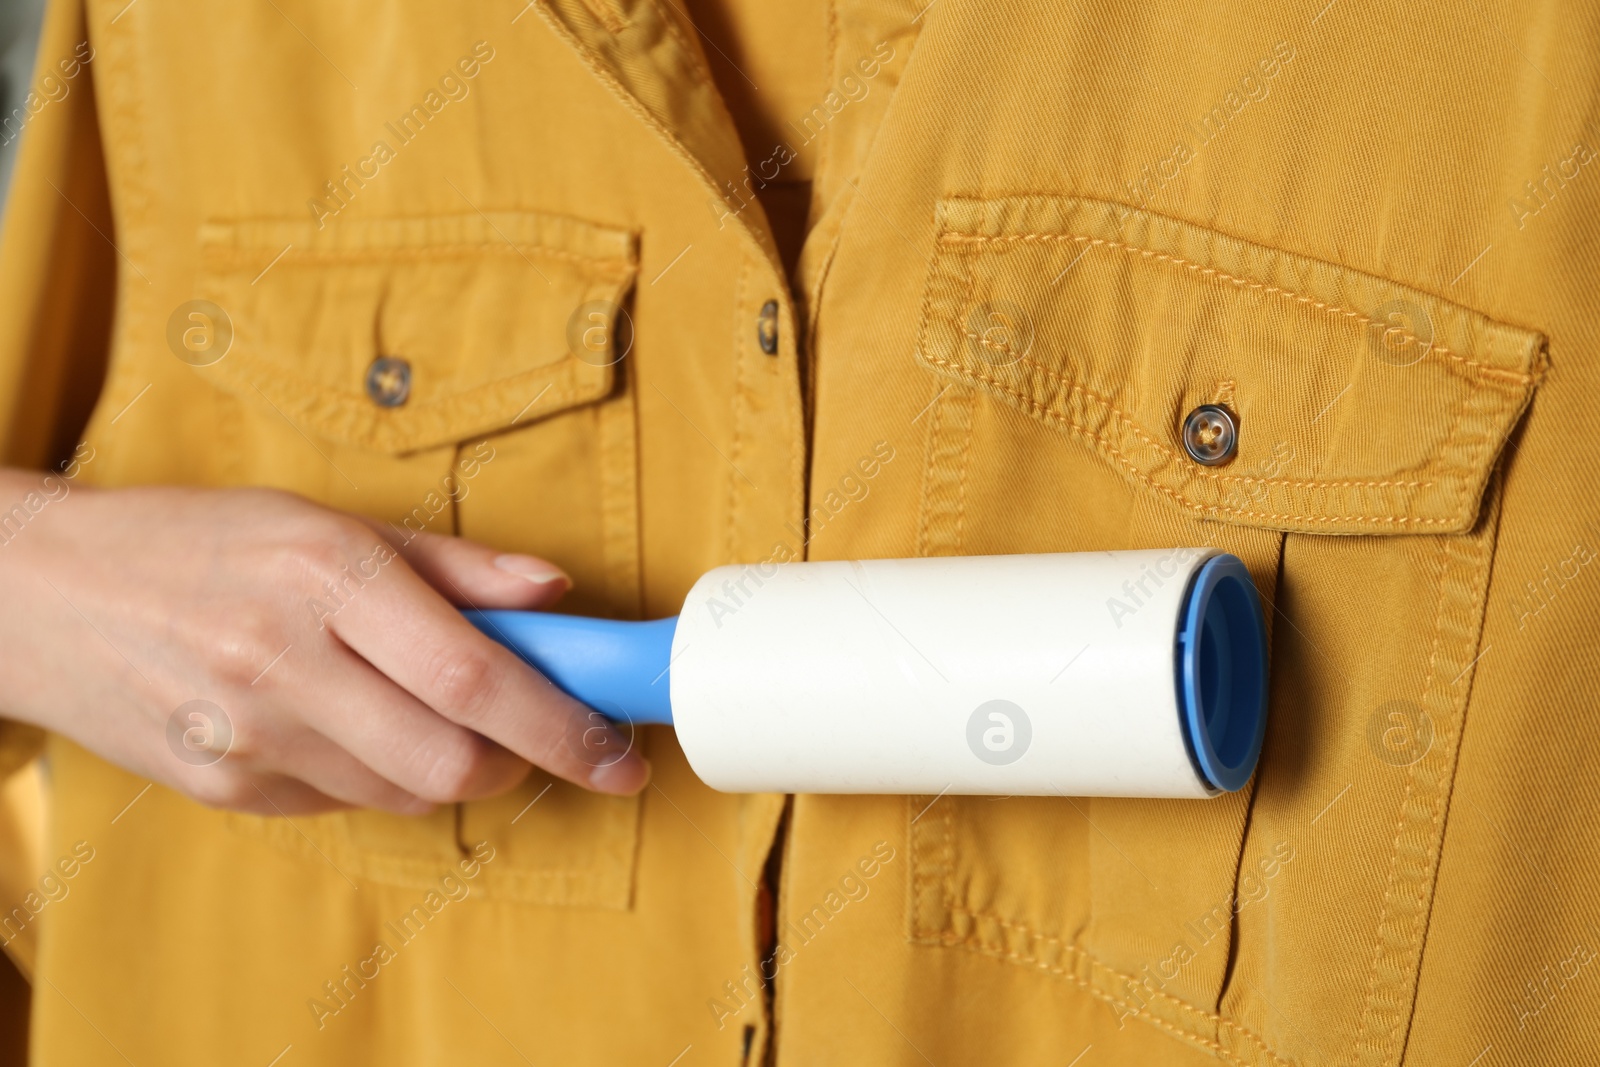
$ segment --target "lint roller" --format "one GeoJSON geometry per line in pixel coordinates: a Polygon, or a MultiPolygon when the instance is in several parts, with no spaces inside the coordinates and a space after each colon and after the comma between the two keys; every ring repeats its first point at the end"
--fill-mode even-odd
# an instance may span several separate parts
{"type": "Polygon", "coordinates": [[[571,695],[619,722],[672,724],[693,771],[712,788],[733,792],[972,794],[1203,798],[1242,787],[1255,769],[1265,730],[1267,649],[1263,614],[1253,581],[1240,559],[1207,547],[1132,551],[756,564],[715,568],[694,583],[677,618],[634,623],[509,610],[468,613],[481,630],[510,647],[571,695]]]}

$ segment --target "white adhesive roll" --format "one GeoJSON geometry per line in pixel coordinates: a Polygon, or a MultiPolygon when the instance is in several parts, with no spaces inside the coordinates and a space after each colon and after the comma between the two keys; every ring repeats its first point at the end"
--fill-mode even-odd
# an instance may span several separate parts
{"type": "MultiPolygon", "coordinates": [[[[1225,618],[1202,612],[1205,640],[1193,639],[1197,664],[1186,699],[1183,678],[1184,612],[1195,635],[1194,578],[1215,549],[1180,548],[1143,551],[722,566],[701,577],[687,597],[671,644],[670,695],[677,735],[694,771],[722,791],[1206,797],[1217,793],[1192,745],[1212,728],[1241,785],[1259,753],[1265,668],[1254,589],[1237,561],[1257,628],[1249,658],[1230,668],[1225,618]],[[1253,719],[1236,714],[1229,734],[1228,704],[1255,694],[1253,719]],[[1185,699],[1197,703],[1185,728],[1185,699]],[[1259,661],[1259,693],[1249,668],[1259,661]]],[[[1236,590],[1228,604],[1242,612],[1244,601],[1236,590]]],[[[1244,648],[1242,624],[1236,624],[1234,646],[1244,648]]],[[[1214,756],[1209,734],[1198,741],[1214,756]]]]}

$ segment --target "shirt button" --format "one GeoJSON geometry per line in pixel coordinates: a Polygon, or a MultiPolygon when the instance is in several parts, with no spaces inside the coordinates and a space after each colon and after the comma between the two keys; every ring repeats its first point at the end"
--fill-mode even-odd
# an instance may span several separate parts
{"type": "Polygon", "coordinates": [[[779,306],[777,300],[768,300],[762,307],[758,316],[757,331],[758,340],[761,350],[768,355],[776,355],[778,350],[778,316],[779,306]]]}
{"type": "Polygon", "coordinates": [[[396,357],[380,356],[371,363],[366,374],[365,387],[369,398],[380,407],[397,407],[404,404],[408,398],[411,384],[411,367],[407,360],[396,357]]]}
{"type": "Polygon", "coordinates": [[[1238,445],[1238,430],[1235,418],[1227,408],[1217,405],[1206,404],[1193,409],[1185,419],[1182,431],[1182,441],[1187,454],[1197,463],[1208,466],[1217,466],[1229,462],[1236,453],[1238,445]]]}

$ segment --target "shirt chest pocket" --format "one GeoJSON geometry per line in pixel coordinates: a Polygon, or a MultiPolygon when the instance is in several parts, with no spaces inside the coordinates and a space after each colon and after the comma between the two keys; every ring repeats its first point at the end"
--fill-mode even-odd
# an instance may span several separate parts
{"type": "MultiPolygon", "coordinates": [[[[1253,784],[1214,801],[941,798],[912,821],[912,937],[1021,963],[1090,989],[1119,1020],[1139,1019],[1252,1063],[1288,1046],[1298,1062],[1321,1062],[1294,1034],[1295,1018],[1372,1036],[1410,1001],[1439,839],[1477,646],[1497,511],[1491,473],[1543,370],[1544,338],[1413,288],[1155,215],[1082,198],[1036,197],[942,200],[919,328],[917,361],[941,380],[930,412],[918,546],[924,554],[1216,545],[1246,561],[1270,610],[1273,685],[1267,747],[1253,784]],[[1269,976],[1279,1015],[1254,991],[1269,976]],[[1223,409],[1232,430],[1204,416],[1207,404],[1223,409]],[[1315,973],[1291,961],[1319,958],[1315,973]]],[[[1127,600],[1108,611],[1138,610],[1140,574],[1130,574],[1127,600]]],[[[915,816],[932,798],[912,798],[915,816]]]]}
{"type": "MultiPolygon", "coordinates": [[[[638,611],[637,470],[625,303],[637,268],[633,238],[628,232],[564,217],[518,212],[341,221],[326,228],[290,221],[221,222],[202,228],[195,343],[172,342],[195,368],[197,398],[218,412],[216,446],[202,458],[215,482],[276,485],[413,530],[466,534],[503,549],[546,555],[574,574],[577,585],[569,609],[627,616],[638,611]]],[[[526,903],[623,908],[630,903],[639,801],[597,796],[537,772],[508,796],[441,810],[422,820],[360,810],[293,823],[232,815],[233,828],[333,864],[349,877],[421,889],[432,887],[481,841],[493,847],[474,889],[526,903]]]]}

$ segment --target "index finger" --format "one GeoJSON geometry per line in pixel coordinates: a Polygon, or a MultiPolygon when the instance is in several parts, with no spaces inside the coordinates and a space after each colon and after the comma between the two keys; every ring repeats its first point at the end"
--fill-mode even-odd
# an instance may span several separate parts
{"type": "Polygon", "coordinates": [[[444,718],[493,739],[525,759],[569,781],[604,793],[633,794],[648,782],[648,765],[627,739],[594,710],[572,698],[512,652],[485,636],[403,562],[398,560],[327,621],[329,628],[351,649],[444,718]]]}

